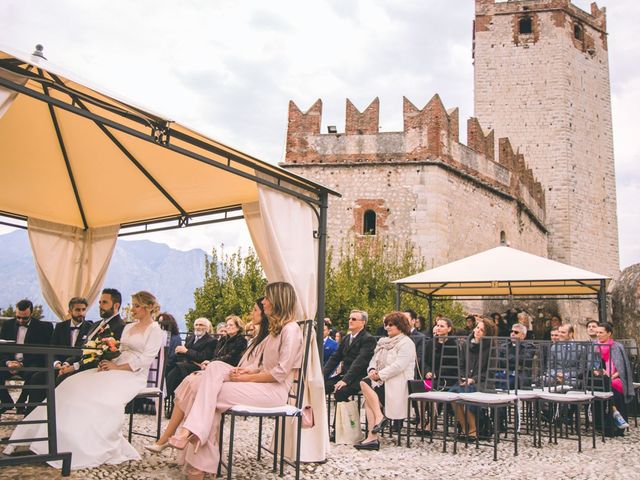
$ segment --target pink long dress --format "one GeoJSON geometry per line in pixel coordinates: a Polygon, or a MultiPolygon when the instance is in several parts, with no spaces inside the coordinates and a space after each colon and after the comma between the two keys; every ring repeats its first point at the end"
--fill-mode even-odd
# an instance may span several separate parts
{"type": "Polygon", "coordinates": [[[184,460],[194,467],[206,472],[215,473],[219,464],[218,437],[221,413],[236,405],[251,405],[261,407],[268,407],[282,405],[287,402],[287,396],[292,384],[294,369],[300,367],[302,356],[302,331],[296,322],[288,322],[278,336],[269,335],[258,347],[261,351],[241,361],[240,367],[251,368],[259,368],[263,371],[268,372],[274,377],[275,382],[264,383],[250,382],[229,382],[229,374],[235,367],[220,361],[211,362],[202,373],[189,375],[175,391],[175,404],[186,413],[183,427],[196,435],[200,442],[196,453],[193,442],[188,445],[184,452],[184,460]]]}

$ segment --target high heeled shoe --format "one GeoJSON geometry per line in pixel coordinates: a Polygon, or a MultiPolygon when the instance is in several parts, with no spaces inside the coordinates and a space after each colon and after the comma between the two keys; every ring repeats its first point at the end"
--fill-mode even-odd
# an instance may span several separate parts
{"type": "Polygon", "coordinates": [[[147,445],[144,446],[145,449],[153,453],[160,453],[167,448],[171,446],[170,445],[167,441],[163,444],[159,444],[155,443],[147,445]]]}
{"type": "Polygon", "coordinates": [[[382,432],[389,422],[389,420],[387,417],[383,417],[383,419],[377,424],[372,428],[371,432],[375,434],[382,432]]]}
{"type": "Polygon", "coordinates": [[[178,450],[184,450],[188,444],[195,436],[192,432],[188,436],[184,437],[178,437],[174,435],[170,437],[167,443],[170,446],[178,450]]]}

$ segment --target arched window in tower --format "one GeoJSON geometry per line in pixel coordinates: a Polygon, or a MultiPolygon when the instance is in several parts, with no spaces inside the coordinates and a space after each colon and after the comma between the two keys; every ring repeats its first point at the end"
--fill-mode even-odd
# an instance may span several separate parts
{"type": "Polygon", "coordinates": [[[576,40],[582,41],[583,39],[583,29],[581,25],[576,23],[575,25],[574,23],[574,36],[576,40]]]}
{"type": "Polygon", "coordinates": [[[520,18],[519,23],[519,33],[522,34],[531,34],[533,31],[533,25],[532,18],[527,16],[525,17],[520,18]]]}
{"type": "Polygon", "coordinates": [[[376,235],[376,213],[372,210],[367,210],[364,212],[363,225],[363,235],[376,235]]]}
{"type": "Polygon", "coordinates": [[[500,234],[500,245],[503,246],[507,245],[507,241],[505,232],[503,231],[501,231],[500,234]]]}

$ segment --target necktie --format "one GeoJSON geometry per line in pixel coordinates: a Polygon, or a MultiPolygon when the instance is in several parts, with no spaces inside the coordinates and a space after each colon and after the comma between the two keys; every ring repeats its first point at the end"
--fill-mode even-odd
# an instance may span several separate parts
{"type": "Polygon", "coordinates": [[[78,326],[74,327],[70,327],[71,332],[72,331],[78,330],[81,328],[78,326]]]}

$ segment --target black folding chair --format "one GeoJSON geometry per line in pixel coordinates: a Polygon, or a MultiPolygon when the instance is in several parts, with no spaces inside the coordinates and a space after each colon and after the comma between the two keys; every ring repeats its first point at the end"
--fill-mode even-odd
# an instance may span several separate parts
{"type": "Polygon", "coordinates": [[[222,414],[219,436],[220,461],[218,468],[218,477],[221,473],[221,468],[225,467],[227,471],[227,479],[232,479],[232,473],[235,423],[237,416],[248,417],[257,417],[259,421],[257,459],[261,460],[261,450],[265,450],[273,453],[273,471],[277,471],[278,461],[278,449],[280,454],[279,476],[284,476],[284,463],[294,466],[296,480],[300,479],[300,450],[302,427],[302,414],[305,386],[305,378],[307,369],[311,343],[315,338],[314,320],[298,321],[303,331],[303,354],[301,367],[297,370],[289,396],[289,403],[281,406],[265,408],[245,405],[241,406],[234,406],[222,414]],[[286,461],[284,454],[286,427],[286,422],[288,418],[296,419],[296,435],[295,439],[296,449],[295,453],[296,457],[294,462],[286,461]],[[268,447],[262,445],[263,423],[263,418],[274,418],[275,422],[273,441],[273,451],[268,447]],[[224,424],[226,416],[230,417],[230,430],[227,462],[223,463],[222,459],[223,447],[224,424]]]}
{"type": "Polygon", "coordinates": [[[164,390],[164,373],[168,351],[168,347],[162,347],[151,366],[149,372],[147,386],[139,392],[129,404],[129,422],[128,441],[131,443],[132,435],[136,435],[158,439],[160,438],[164,390]],[[135,399],[157,399],[156,409],[156,436],[142,432],[133,431],[133,419],[135,399]]]}

